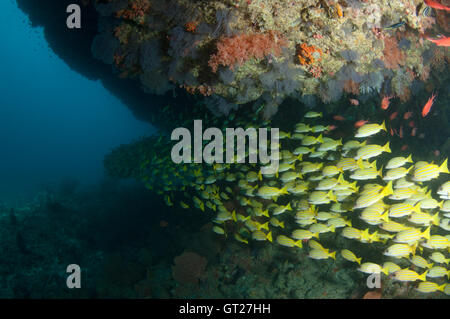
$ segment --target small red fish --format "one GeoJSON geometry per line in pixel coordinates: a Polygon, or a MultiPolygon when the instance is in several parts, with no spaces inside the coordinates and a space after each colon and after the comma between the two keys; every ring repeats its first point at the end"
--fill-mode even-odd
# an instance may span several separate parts
{"type": "Polygon", "coordinates": [[[358,128],[362,126],[368,122],[367,120],[360,120],[356,122],[355,122],[354,126],[356,127],[354,128],[358,128]]]}
{"type": "Polygon", "coordinates": [[[436,96],[437,95],[433,93],[431,97],[428,100],[424,106],[422,110],[422,117],[424,117],[429,113],[432,106],[435,100],[436,96]]]}
{"type": "Polygon", "coordinates": [[[436,156],[439,156],[440,155],[440,151],[438,150],[436,150],[432,153],[436,156]]]}
{"type": "Polygon", "coordinates": [[[401,148],[402,152],[403,151],[407,150],[409,146],[407,145],[403,145],[401,148]]]}
{"type": "Polygon", "coordinates": [[[436,9],[450,11],[450,7],[448,7],[444,5],[433,0],[424,0],[425,3],[430,7],[436,9]]]}
{"type": "Polygon", "coordinates": [[[390,135],[393,136],[394,134],[394,132],[392,128],[390,128],[390,135]]]}
{"type": "Polygon", "coordinates": [[[399,131],[399,137],[402,138],[403,138],[403,127],[401,124],[399,131]]]}
{"type": "Polygon", "coordinates": [[[410,128],[411,126],[411,128],[415,127],[415,125],[414,121],[410,121],[408,124],[410,128]]]}
{"type": "Polygon", "coordinates": [[[385,96],[382,98],[381,107],[384,111],[385,110],[389,107],[390,102],[390,98],[391,100],[392,96],[385,96]]]}
{"type": "Polygon", "coordinates": [[[328,125],[327,131],[331,131],[336,129],[338,127],[335,125],[328,125]]]}
{"type": "Polygon", "coordinates": [[[411,132],[411,136],[415,137],[417,133],[417,129],[418,128],[414,127],[411,132]]]}
{"type": "Polygon", "coordinates": [[[343,116],[339,115],[334,115],[333,118],[334,120],[339,121],[345,121],[345,118],[343,116]]]}
{"type": "Polygon", "coordinates": [[[398,111],[394,112],[390,115],[390,120],[394,120],[397,116],[398,115],[398,111]]]}
{"type": "Polygon", "coordinates": [[[433,39],[428,37],[426,37],[426,39],[434,43],[438,46],[450,47],[450,37],[442,37],[437,39],[433,39]]]}
{"type": "Polygon", "coordinates": [[[350,103],[355,106],[358,106],[359,105],[359,101],[356,99],[349,99],[350,103]]]}
{"type": "Polygon", "coordinates": [[[413,113],[412,111],[407,111],[409,112],[404,113],[403,118],[405,120],[407,120],[412,117],[413,113]]]}

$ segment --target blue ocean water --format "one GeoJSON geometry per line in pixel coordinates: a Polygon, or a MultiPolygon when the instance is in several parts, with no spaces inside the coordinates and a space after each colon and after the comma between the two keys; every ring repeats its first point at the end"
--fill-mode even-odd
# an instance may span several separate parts
{"type": "Polygon", "coordinates": [[[56,183],[65,178],[75,178],[83,184],[93,184],[103,177],[103,156],[113,147],[123,143],[127,143],[140,136],[150,134],[155,130],[147,123],[137,120],[127,108],[98,82],[88,80],[72,70],[49,49],[42,30],[38,28],[31,28],[27,16],[17,8],[14,0],[1,1],[0,33],[3,43],[0,52],[0,67],[2,74],[0,85],[2,94],[0,105],[0,200],[9,201],[32,195],[36,191],[44,186],[56,183]]]}

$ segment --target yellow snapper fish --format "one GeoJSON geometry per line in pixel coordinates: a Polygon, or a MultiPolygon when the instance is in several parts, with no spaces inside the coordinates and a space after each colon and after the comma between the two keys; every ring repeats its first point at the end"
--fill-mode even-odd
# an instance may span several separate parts
{"type": "Polygon", "coordinates": [[[237,220],[235,211],[233,209],[233,212],[231,213],[227,211],[222,211],[218,213],[215,219],[215,221],[221,223],[219,222],[224,222],[230,220],[232,220],[236,222],[237,220]]]}
{"type": "Polygon", "coordinates": [[[324,248],[320,243],[314,240],[309,240],[308,242],[308,246],[312,249],[318,250],[322,250],[326,252],[329,252],[329,249],[324,248]]]}
{"type": "Polygon", "coordinates": [[[307,133],[311,131],[311,127],[307,124],[301,123],[297,123],[295,127],[294,132],[299,133],[307,133]]]}
{"type": "Polygon", "coordinates": [[[350,176],[351,179],[358,180],[364,180],[375,179],[379,176],[380,177],[382,177],[382,169],[381,167],[379,171],[375,168],[371,167],[369,168],[361,168],[354,171],[352,173],[350,176]]]}
{"type": "Polygon", "coordinates": [[[323,115],[323,113],[322,112],[318,112],[311,111],[307,112],[304,116],[306,118],[313,118],[322,117],[323,115]]]}
{"type": "Polygon", "coordinates": [[[256,230],[252,232],[252,239],[259,241],[264,241],[268,240],[268,241],[272,242],[272,232],[270,232],[267,234],[266,234],[260,230],[256,230]]]}
{"type": "Polygon", "coordinates": [[[404,230],[401,231],[397,233],[394,239],[394,242],[400,243],[404,243],[410,245],[411,245],[417,242],[423,238],[428,240],[430,237],[430,227],[426,228],[422,233],[419,229],[415,228],[411,228],[404,230]]]}
{"type": "Polygon", "coordinates": [[[277,237],[276,242],[281,245],[287,247],[296,247],[303,248],[301,240],[295,241],[292,239],[284,235],[280,235],[278,236],[277,237]]]}
{"type": "Polygon", "coordinates": [[[429,239],[425,242],[422,242],[421,245],[422,246],[426,248],[433,249],[443,249],[450,248],[450,240],[446,237],[439,235],[431,235],[429,239]]]}
{"type": "Polygon", "coordinates": [[[450,173],[448,169],[447,164],[448,159],[447,159],[439,166],[435,164],[429,164],[421,165],[417,166],[417,162],[414,168],[412,180],[415,181],[421,182],[428,181],[434,179],[438,177],[440,173],[450,173]]]}
{"type": "Polygon", "coordinates": [[[347,152],[351,150],[357,149],[363,146],[365,146],[367,141],[363,141],[362,143],[358,141],[354,140],[350,140],[345,143],[342,148],[342,151],[347,152]]]}
{"type": "Polygon", "coordinates": [[[279,215],[283,213],[288,210],[292,210],[290,203],[288,203],[288,204],[284,206],[282,205],[278,205],[274,206],[272,213],[274,215],[279,215]]]}
{"type": "Polygon", "coordinates": [[[290,171],[289,172],[285,172],[281,174],[280,179],[283,183],[290,182],[288,181],[293,181],[297,179],[302,179],[302,174],[298,172],[290,171]]]}
{"type": "Polygon", "coordinates": [[[396,271],[393,275],[393,279],[400,281],[407,282],[413,282],[418,280],[422,281],[426,281],[426,276],[428,272],[428,270],[427,270],[423,273],[420,275],[414,271],[409,269],[403,269],[396,271]]]}
{"type": "Polygon", "coordinates": [[[393,168],[394,169],[389,169],[383,177],[383,180],[387,181],[392,180],[396,180],[405,177],[413,167],[412,165],[411,167],[407,169],[403,167],[393,168]]]}
{"type": "Polygon", "coordinates": [[[441,252],[433,252],[430,257],[431,260],[437,263],[444,263],[448,265],[449,261],[450,263],[450,258],[447,259],[441,252]]]}
{"type": "Polygon", "coordinates": [[[285,221],[280,222],[277,218],[273,217],[269,220],[269,223],[273,226],[283,228],[285,227],[284,222],[285,221]]]}
{"type": "Polygon", "coordinates": [[[448,181],[446,182],[440,186],[438,190],[437,189],[437,194],[440,195],[450,197],[450,181],[448,181]]]}
{"type": "Polygon", "coordinates": [[[352,225],[350,220],[345,220],[344,218],[340,217],[337,217],[327,220],[327,226],[335,228],[340,228],[348,226],[351,227],[352,225]]]}
{"type": "Polygon", "coordinates": [[[330,177],[340,174],[338,173],[342,173],[342,169],[340,169],[333,165],[330,165],[323,167],[322,172],[321,172],[324,177],[330,177]]]}
{"type": "Polygon", "coordinates": [[[338,146],[342,146],[342,139],[338,140],[332,140],[325,142],[324,142],[318,147],[317,151],[323,151],[321,152],[328,151],[332,151],[336,150],[338,146]]]}
{"type": "Polygon", "coordinates": [[[384,146],[373,144],[366,145],[358,149],[358,150],[355,157],[354,158],[355,160],[362,159],[367,159],[378,156],[379,155],[384,152],[392,153],[391,152],[391,150],[389,146],[389,142],[387,142],[384,146]]]}
{"type": "Polygon", "coordinates": [[[304,174],[316,172],[320,170],[322,168],[323,164],[324,163],[319,163],[303,162],[301,168],[301,173],[304,174]]]}
{"type": "Polygon", "coordinates": [[[382,130],[386,131],[387,132],[384,120],[381,125],[379,124],[374,123],[370,124],[365,124],[358,128],[357,133],[356,131],[355,137],[360,138],[367,137],[376,134],[382,130]]]}
{"type": "Polygon", "coordinates": [[[313,259],[319,260],[331,258],[335,260],[336,258],[336,252],[328,252],[324,250],[320,249],[313,249],[309,251],[308,257],[312,258],[313,259]]]}
{"type": "Polygon", "coordinates": [[[315,133],[319,133],[327,130],[330,128],[328,126],[320,125],[316,125],[311,128],[311,132],[315,133]]]}
{"type": "Polygon", "coordinates": [[[398,258],[409,257],[410,254],[415,254],[415,252],[416,246],[412,246],[405,244],[394,244],[390,246],[384,251],[383,255],[391,257],[398,258]]]}
{"type": "Polygon", "coordinates": [[[225,230],[222,228],[218,226],[213,226],[212,230],[217,234],[221,235],[225,235],[225,230]]]}
{"type": "Polygon", "coordinates": [[[261,197],[265,199],[270,199],[284,194],[288,194],[286,187],[284,187],[280,189],[275,187],[265,186],[263,186],[259,188],[257,192],[257,196],[261,197]]]}
{"type": "Polygon", "coordinates": [[[400,218],[405,216],[409,216],[411,213],[416,212],[418,213],[421,212],[420,208],[420,204],[418,203],[414,206],[404,203],[397,203],[399,204],[394,204],[390,206],[389,211],[389,217],[394,218],[400,218]]]}
{"type": "Polygon", "coordinates": [[[420,268],[425,268],[427,269],[432,267],[433,265],[433,263],[428,263],[428,261],[424,258],[421,256],[415,255],[417,256],[413,256],[410,260],[412,264],[420,268]]]}
{"type": "Polygon", "coordinates": [[[427,277],[434,278],[440,278],[446,276],[448,277],[446,278],[450,278],[450,270],[448,270],[445,268],[441,266],[434,266],[430,268],[428,274],[427,272],[427,277]]]}
{"type": "Polygon", "coordinates": [[[389,222],[388,211],[384,212],[376,209],[370,209],[371,207],[370,206],[366,208],[361,212],[360,219],[371,225],[376,225],[380,224],[384,221],[385,222],[389,222]]]}
{"type": "Polygon", "coordinates": [[[389,182],[386,186],[381,188],[381,190],[373,192],[368,192],[358,197],[355,204],[354,209],[363,208],[365,208],[379,201],[385,197],[390,195],[393,194],[392,183],[392,181],[389,181],[389,182]]]}
{"type": "Polygon", "coordinates": [[[357,240],[361,238],[361,231],[358,229],[349,226],[347,227],[346,227],[342,230],[341,235],[342,236],[349,239],[357,239],[357,240]]]}
{"type": "Polygon", "coordinates": [[[421,200],[420,199],[419,205],[420,203],[420,208],[423,209],[428,210],[438,208],[438,207],[441,208],[443,207],[443,201],[439,202],[436,199],[432,198],[425,198],[421,200]]]}
{"type": "MultiPolygon", "coordinates": [[[[449,213],[450,211],[450,200],[446,200],[442,205],[441,209],[440,210],[445,213],[449,213]]],[[[450,217],[445,214],[444,215],[444,216],[449,217],[450,217]]]]}
{"type": "Polygon", "coordinates": [[[421,281],[416,289],[416,290],[422,293],[430,293],[438,291],[444,292],[444,289],[446,284],[439,285],[433,282],[423,281],[422,283],[421,281]]]}
{"type": "Polygon", "coordinates": [[[353,262],[355,262],[361,265],[361,262],[362,258],[358,258],[354,253],[347,249],[343,249],[345,250],[341,250],[341,256],[348,261],[353,262]]]}
{"type": "Polygon", "coordinates": [[[248,244],[248,240],[244,238],[238,233],[234,233],[234,238],[238,241],[243,243],[248,244]]]}
{"type": "Polygon", "coordinates": [[[401,269],[401,267],[394,263],[389,261],[384,263],[383,262],[382,268],[386,269],[388,275],[392,274],[401,269]]]}
{"type": "Polygon", "coordinates": [[[421,213],[414,212],[409,216],[408,221],[415,224],[423,226],[428,226],[432,224],[437,225],[439,225],[440,220],[439,213],[439,212],[433,215],[423,212],[419,212],[421,213]]]}
{"type": "Polygon", "coordinates": [[[306,146],[314,145],[315,144],[319,143],[323,143],[322,133],[318,137],[310,136],[305,136],[301,141],[301,145],[306,146]]]}
{"type": "Polygon", "coordinates": [[[321,211],[323,212],[318,212],[316,218],[319,221],[326,221],[332,218],[339,217],[340,215],[341,214],[330,212],[325,212],[321,211]]]}
{"type": "Polygon", "coordinates": [[[296,155],[305,155],[314,152],[314,147],[310,148],[303,146],[301,146],[294,149],[293,154],[296,155]]]}
{"type": "Polygon", "coordinates": [[[334,178],[328,178],[321,180],[315,189],[316,190],[321,190],[325,191],[326,190],[330,190],[334,188],[337,184],[343,181],[343,179],[342,174],[341,174],[338,179],[334,178]]]}
{"type": "Polygon", "coordinates": [[[298,229],[297,229],[293,231],[291,235],[292,237],[293,238],[297,240],[308,240],[312,238],[313,237],[319,238],[319,234],[318,233],[314,233],[308,230],[298,229]]]}
{"type": "Polygon", "coordinates": [[[383,268],[379,265],[374,263],[368,262],[360,265],[361,266],[357,269],[360,271],[367,274],[378,274],[383,273],[386,275],[388,275],[388,273],[387,269],[383,268]]]}
{"type": "Polygon", "coordinates": [[[354,158],[348,158],[344,157],[340,159],[336,165],[337,168],[343,171],[347,171],[348,170],[352,171],[358,169],[359,167],[358,163],[357,162],[354,158]]]}
{"type": "Polygon", "coordinates": [[[386,169],[392,169],[401,167],[407,163],[413,163],[411,155],[407,156],[409,157],[395,157],[389,160],[387,164],[386,165],[386,169]]]}
{"type": "Polygon", "coordinates": [[[411,187],[415,185],[414,182],[406,180],[405,178],[401,178],[397,180],[396,179],[394,186],[395,189],[407,188],[411,187]]]}
{"type": "Polygon", "coordinates": [[[331,202],[332,201],[337,202],[336,196],[333,193],[331,189],[327,194],[323,191],[314,191],[310,193],[308,200],[310,204],[316,205],[323,204],[327,204],[331,202]]]}
{"type": "Polygon", "coordinates": [[[314,233],[318,233],[318,234],[330,232],[335,232],[335,228],[334,227],[319,223],[316,223],[312,225],[311,226],[309,229],[310,232],[314,233]]]}

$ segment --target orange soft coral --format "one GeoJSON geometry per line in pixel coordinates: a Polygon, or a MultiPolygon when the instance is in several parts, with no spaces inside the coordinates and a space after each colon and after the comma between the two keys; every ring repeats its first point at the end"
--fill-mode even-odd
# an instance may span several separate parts
{"type": "Polygon", "coordinates": [[[386,36],[384,39],[383,61],[384,61],[386,67],[390,69],[395,69],[399,67],[400,65],[404,65],[406,57],[402,51],[398,46],[398,45],[397,41],[395,37],[391,37],[386,36]]]}
{"type": "Polygon", "coordinates": [[[302,43],[299,47],[297,53],[298,58],[301,65],[309,65],[313,64],[316,60],[315,61],[314,53],[320,53],[319,57],[317,61],[321,61],[321,56],[323,53],[321,49],[316,47],[313,45],[309,46],[305,43],[302,43]]]}
{"type": "Polygon", "coordinates": [[[272,54],[275,56],[280,56],[282,47],[287,46],[287,42],[277,31],[269,31],[265,33],[255,34],[242,34],[231,37],[227,37],[221,38],[217,44],[217,53],[212,55],[208,63],[214,73],[217,71],[219,65],[228,66],[232,69],[236,65],[240,65],[252,58],[261,59],[265,56],[272,54]]]}

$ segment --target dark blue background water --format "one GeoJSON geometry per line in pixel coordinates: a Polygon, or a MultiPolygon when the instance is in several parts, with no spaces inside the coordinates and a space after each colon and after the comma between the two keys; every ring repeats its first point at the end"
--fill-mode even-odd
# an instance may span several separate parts
{"type": "Polygon", "coordinates": [[[0,34],[2,41],[0,53],[0,68],[1,72],[0,91],[0,200],[9,201],[29,195],[43,186],[58,183],[62,178],[74,177],[84,184],[96,183],[103,175],[103,155],[113,147],[154,131],[149,124],[136,120],[130,111],[97,82],[91,81],[70,70],[62,61],[49,50],[41,29],[31,28],[27,18],[17,7],[13,0],[3,0],[0,4],[0,34]]]}

